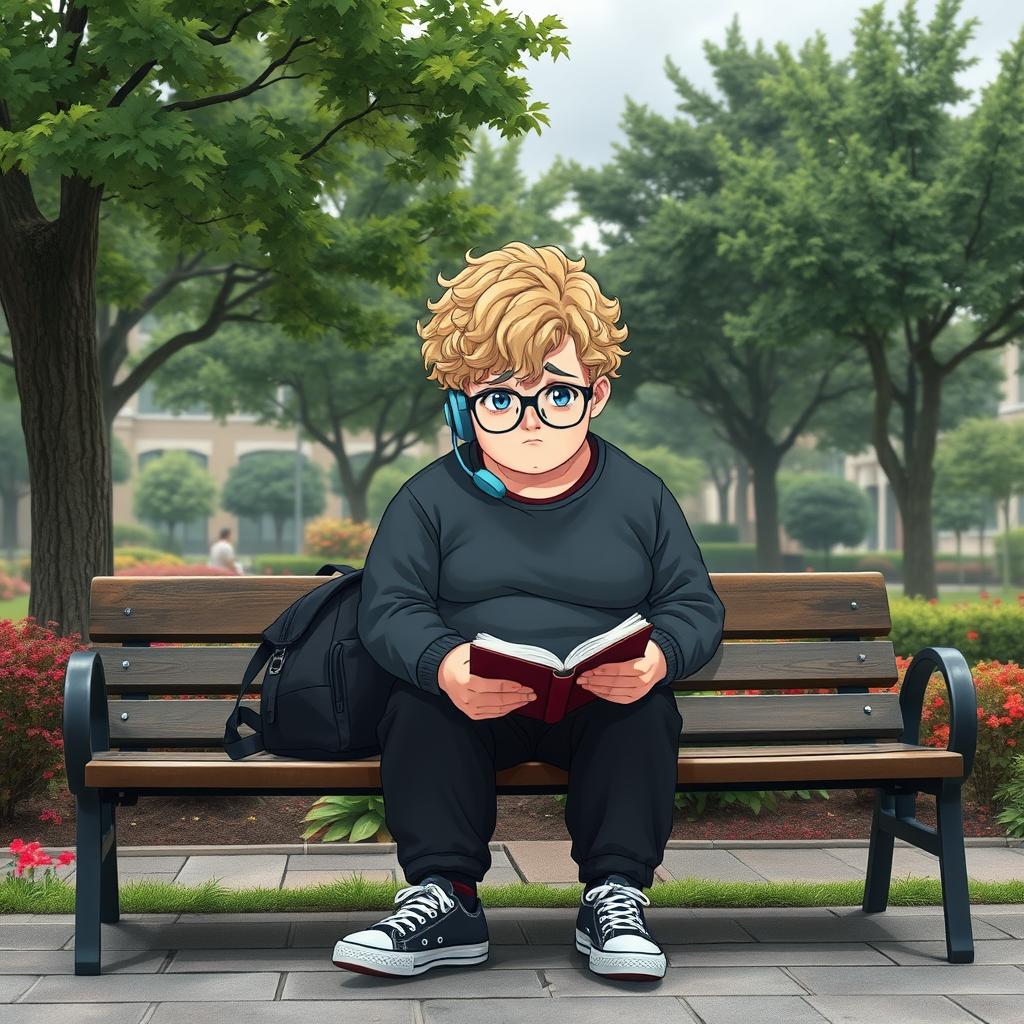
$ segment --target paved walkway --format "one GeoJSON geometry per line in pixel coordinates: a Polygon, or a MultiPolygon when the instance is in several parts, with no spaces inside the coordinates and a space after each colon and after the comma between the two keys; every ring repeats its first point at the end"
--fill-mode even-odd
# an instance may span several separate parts
{"type": "MultiPolygon", "coordinates": [[[[383,912],[123,915],[118,925],[102,925],[102,976],[74,976],[74,915],[11,915],[0,917],[0,1024],[52,1024],[53,1020],[115,1024],[275,1024],[324,1019],[341,1024],[543,1024],[620,1024],[625,1014],[632,1024],[798,1024],[902,1022],[1020,1024],[1024,1002],[1024,906],[1020,905],[974,906],[975,964],[946,963],[941,907],[891,907],[882,914],[865,915],[858,906],[833,908],[705,909],[647,908],[647,920],[668,956],[668,972],[659,983],[612,982],[592,975],[572,942],[575,909],[489,909],[490,959],[483,966],[439,968],[410,979],[380,979],[337,970],[329,959],[334,940],[381,918],[383,912]]],[[[354,872],[402,881],[391,845],[315,844],[302,854],[301,845],[226,853],[122,848],[119,852],[120,878],[157,877],[189,885],[216,875],[226,885],[295,885],[354,872]]],[[[670,843],[657,877],[764,879],[863,880],[866,844],[853,840],[832,843],[670,843]]],[[[539,880],[558,886],[577,882],[566,842],[491,843],[493,865],[484,882],[539,880]]],[[[972,878],[1024,878],[1024,847],[1013,841],[967,840],[968,870],[972,878]]],[[[893,873],[937,877],[937,862],[897,839],[893,873]]]]}

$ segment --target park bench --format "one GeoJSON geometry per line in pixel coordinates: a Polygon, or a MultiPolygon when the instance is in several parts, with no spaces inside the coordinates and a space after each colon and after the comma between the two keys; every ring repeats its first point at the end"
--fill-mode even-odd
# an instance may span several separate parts
{"type": "MultiPolygon", "coordinates": [[[[959,650],[928,646],[915,654],[899,691],[868,693],[868,686],[891,687],[898,680],[884,578],[879,572],[711,573],[712,583],[726,606],[723,643],[708,664],[674,684],[675,691],[827,688],[835,692],[677,696],[682,719],[677,791],[869,788],[876,790],[862,908],[867,914],[886,910],[895,836],[939,857],[948,962],[973,963],[974,953],[961,814],[961,787],[971,771],[978,731],[973,677],[959,650]],[[918,743],[925,685],[936,671],[945,682],[951,718],[947,749],[918,743]],[[916,820],[917,793],[935,795],[937,829],[916,820]]],[[[99,975],[101,924],[119,921],[115,807],[148,795],[217,794],[311,795],[380,793],[379,757],[343,762],[304,761],[262,753],[234,762],[222,749],[223,734],[244,670],[263,628],[299,596],[325,581],[317,576],[114,577],[92,579],[88,649],[71,654],[65,679],[64,744],[68,783],[77,805],[76,975],[99,975]],[[151,647],[151,642],[246,645],[151,647]],[[205,700],[146,699],[162,694],[209,697],[205,700]]],[[[567,772],[543,762],[527,762],[497,772],[499,793],[547,794],[567,792],[567,772]]]]}

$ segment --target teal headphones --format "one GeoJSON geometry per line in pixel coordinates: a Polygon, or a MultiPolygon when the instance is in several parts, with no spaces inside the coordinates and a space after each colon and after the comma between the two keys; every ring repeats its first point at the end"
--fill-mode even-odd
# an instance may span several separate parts
{"type": "Polygon", "coordinates": [[[472,471],[463,460],[456,438],[466,442],[475,439],[475,431],[465,394],[459,390],[447,389],[444,407],[445,419],[452,432],[452,442],[456,457],[466,473],[470,475],[475,485],[488,496],[502,499],[506,493],[506,486],[495,474],[486,469],[472,471]]]}

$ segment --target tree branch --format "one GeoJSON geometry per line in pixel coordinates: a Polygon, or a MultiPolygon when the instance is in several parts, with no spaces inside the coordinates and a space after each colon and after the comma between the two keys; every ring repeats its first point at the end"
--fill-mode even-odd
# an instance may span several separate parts
{"type": "Polygon", "coordinates": [[[243,20],[271,6],[269,2],[258,3],[252,10],[245,10],[238,15],[226,34],[216,37],[211,30],[205,29],[197,33],[199,37],[215,46],[225,44],[231,41],[243,20]]]}
{"type": "Polygon", "coordinates": [[[287,51],[279,58],[271,62],[257,78],[247,85],[232,92],[213,95],[192,100],[180,100],[162,106],[161,110],[166,112],[195,110],[221,103],[234,101],[245,97],[260,89],[286,78],[296,78],[302,75],[282,75],[270,81],[266,81],[274,70],[288,63],[292,54],[297,48],[316,42],[314,38],[303,39],[299,38],[292,42],[287,51]]]}
{"type": "Polygon", "coordinates": [[[127,97],[146,77],[158,63],[157,59],[141,65],[116,92],[108,104],[108,108],[119,107],[127,97]]]}
{"type": "Polygon", "coordinates": [[[305,160],[314,155],[328,144],[335,134],[347,125],[360,118],[364,117],[377,107],[379,97],[375,97],[368,107],[362,111],[349,117],[344,119],[327,133],[318,143],[301,155],[300,160],[305,160]]]}

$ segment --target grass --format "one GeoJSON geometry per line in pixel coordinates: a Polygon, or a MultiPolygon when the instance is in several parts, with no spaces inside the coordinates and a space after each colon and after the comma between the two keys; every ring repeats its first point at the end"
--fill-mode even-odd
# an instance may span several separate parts
{"type": "MultiPolygon", "coordinates": [[[[399,884],[356,877],[293,889],[262,888],[226,889],[214,878],[198,886],[182,886],[167,882],[144,880],[124,882],[119,887],[121,913],[220,913],[361,911],[393,909],[399,884]]],[[[654,907],[699,908],[728,907],[732,908],[860,906],[863,896],[864,882],[749,882],[708,880],[692,876],[670,882],[658,882],[645,891],[654,907]]],[[[67,881],[50,878],[36,882],[9,876],[0,881],[0,913],[69,914],[75,910],[75,886],[67,881]]],[[[540,883],[516,883],[504,885],[477,885],[484,908],[556,907],[576,908],[579,904],[583,883],[560,889],[540,883]]],[[[942,893],[939,879],[906,876],[891,880],[889,906],[942,906],[942,893]]],[[[971,904],[1024,904],[1024,879],[1004,882],[968,881],[971,904]]]]}

